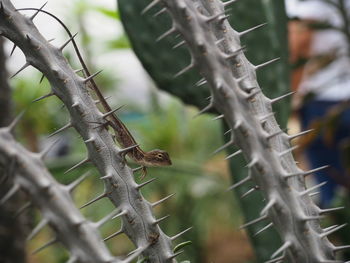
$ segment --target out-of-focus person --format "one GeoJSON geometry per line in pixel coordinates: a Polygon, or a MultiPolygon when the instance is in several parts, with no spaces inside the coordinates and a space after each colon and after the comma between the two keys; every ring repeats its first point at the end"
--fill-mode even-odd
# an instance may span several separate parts
{"type": "MultiPolygon", "coordinates": [[[[287,11],[290,18],[289,27],[290,60],[293,68],[292,79],[292,89],[297,91],[292,100],[293,111],[298,113],[303,131],[314,127],[316,136],[310,140],[305,149],[306,156],[312,169],[327,165],[331,167],[320,171],[315,174],[316,183],[328,182],[321,188],[320,201],[320,207],[328,207],[334,198],[337,188],[342,185],[350,189],[350,178],[342,157],[342,143],[350,138],[350,111],[349,107],[350,93],[350,40],[341,29],[345,28],[343,16],[333,4],[338,4],[338,0],[333,1],[313,0],[286,0],[287,11]]],[[[350,1],[343,1],[346,5],[343,10],[350,16],[350,1]]]]}

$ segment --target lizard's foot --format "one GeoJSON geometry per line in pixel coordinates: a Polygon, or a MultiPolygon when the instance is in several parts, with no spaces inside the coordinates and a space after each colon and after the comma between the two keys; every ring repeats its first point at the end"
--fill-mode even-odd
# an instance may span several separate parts
{"type": "Polygon", "coordinates": [[[147,168],[144,166],[143,165],[140,179],[141,181],[146,177],[147,173],[147,168]]]}

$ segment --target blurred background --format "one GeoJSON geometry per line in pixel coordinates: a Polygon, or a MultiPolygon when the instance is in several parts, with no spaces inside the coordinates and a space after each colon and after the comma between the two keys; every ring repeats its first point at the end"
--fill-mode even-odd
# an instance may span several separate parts
{"type": "MultiPolygon", "coordinates": [[[[259,225],[249,228],[247,232],[238,229],[241,224],[257,215],[263,205],[261,193],[246,194],[254,185],[245,186],[232,193],[225,190],[236,181],[246,176],[245,163],[242,159],[227,161],[225,151],[215,155],[211,154],[229,139],[223,135],[227,129],[219,120],[213,120],[215,112],[203,115],[197,118],[192,117],[207,103],[208,89],[194,86],[200,77],[197,71],[173,80],[172,76],[190,62],[185,47],[172,51],[172,47],[179,41],[172,37],[155,44],[155,39],[169,28],[170,21],[164,16],[152,17],[158,10],[153,10],[150,14],[141,17],[139,13],[148,2],[143,0],[119,0],[119,6],[112,0],[63,0],[49,2],[45,8],[63,20],[73,33],[78,32],[76,39],[91,72],[104,69],[97,80],[112,107],[126,105],[117,113],[145,151],[156,148],[168,150],[174,165],[164,168],[150,168],[147,177],[157,177],[156,181],[141,192],[151,202],[173,193],[177,195],[155,210],[156,218],[171,214],[169,219],[160,224],[165,233],[171,236],[191,226],[193,230],[184,236],[182,241],[191,240],[193,244],[187,247],[180,259],[206,263],[235,263],[264,262],[281,243],[273,229],[257,237],[253,235],[265,225],[259,225]]],[[[249,0],[236,6],[230,19],[240,32],[267,20],[270,25],[242,39],[247,46],[247,56],[255,65],[277,56],[281,57],[281,63],[259,72],[259,79],[265,94],[272,98],[290,91],[289,69],[299,63],[289,61],[287,38],[288,19],[283,1],[268,1],[249,0]],[[256,12],[251,10],[251,5],[255,5],[256,12]],[[260,15],[262,9],[265,15],[260,15]]],[[[9,81],[12,93],[12,117],[24,109],[28,109],[17,131],[17,139],[32,151],[39,151],[56,138],[47,139],[48,135],[66,124],[69,118],[60,101],[54,97],[33,103],[34,99],[51,92],[47,80],[40,83],[41,73],[31,67],[9,81]]],[[[48,167],[58,181],[67,185],[88,170],[93,172],[74,192],[75,204],[79,207],[103,191],[103,185],[94,169],[90,165],[65,175],[62,173],[85,157],[86,152],[85,146],[74,130],[63,132],[60,142],[47,158],[48,167]]],[[[54,245],[34,255],[30,253],[51,239],[53,233],[47,228],[26,245],[28,262],[66,262],[69,256],[62,246],[54,245]]],[[[337,119],[348,108],[344,106],[315,123],[318,133],[299,142],[302,146],[296,154],[301,166],[307,169],[312,167],[304,150],[326,127],[336,129],[337,119]]],[[[51,43],[57,47],[67,40],[68,36],[56,21],[43,14],[39,14],[34,21],[42,34],[48,39],[54,39],[51,43]]],[[[287,101],[276,106],[276,115],[282,127],[288,128],[289,135],[300,131],[299,108],[291,108],[287,101]]],[[[84,216],[93,221],[98,221],[113,210],[113,205],[106,199],[81,210],[84,216]]],[[[9,58],[13,44],[5,40],[6,65],[10,76],[26,62],[18,47],[9,58]]],[[[126,255],[133,249],[133,245],[124,235],[106,242],[113,255],[126,255]]],[[[348,203],[347,184],[339,184],[325,206],[342,206],[348,203]]],[[[23,232],[29,232],[40,220],[40,212],[31,208],[24,216],[23,232]]],[[[328,218],[322,223],[326,226],[350,221],[346,210],[328,218]]],[[[101,228],[101,237],[106,237],[119,230],[120,224],[119,220],[112,220],[101,228]]],[[[17,8],[42,6],[43,1],[12,0],[17,8]]],[[[74,69],[81,68],[73,50],[70,45],[64,53],[74,69]]],[[[348,229],[339,235],[332,237],[337,244],[350,244],[348,229]]],[[[296,1],[290,1],[287,8],[292,22],[296,20],[296,1]]],[[[350,156],[345,146],[343,158],[345,164],[350,156]]],[[[327,129],[328,140],[334,131],[327,129]]],[[[314,184],[316,180],[311,177],[308,185],[314,184]]],[[[315,202],[322,202],[319,197],[315,195],[315,202]]],[[[26,196],[22,196],[22,202],[26,200],[26,196]]],[[[34,12],[23,12],[30,15],[34,12]]]]}

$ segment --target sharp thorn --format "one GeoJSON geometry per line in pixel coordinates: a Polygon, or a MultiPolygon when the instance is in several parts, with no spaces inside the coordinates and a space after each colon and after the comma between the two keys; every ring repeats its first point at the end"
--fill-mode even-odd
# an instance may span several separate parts
{"type": "Polygon", "coordinates": [[[172,47],[172,49],[175,49],[180,47],[184,45],[185,44],[187,43],[183,40],[184,41],[181,41],[177,44],[172,47]]]}
{"type": "Polygon", "coordinates": [[[175,195],[175,193],[170,195],[169,195],[162,199],[151,204],[152,207],[155,207],[160,204],[166,201],[175,195]]]}
{"type": "Polygon", "coordinates": [[[48,2],[45,2],[31,17],[29,19],[33,21],[34,19],[39,13],[46,5],[48,2]]]}
{"type": "Polygon", "coordinates": [[[314,129],[309,129],[311,130],[308,130],[301,132],[297,134],[288,136],[288,137],[290,141],[294,139],[307,134],[314,131],[314,129]]]}
{"type": "Polygon", "coordinates": [[[158,42],[170,35],[176,32],[177,31],[176,27],[172,26],[174,27],[172,27],[167,31],[161,35],[156,39],[156,42],[158,42]]]}
{"type": "Polygon", "coordinates": [[[89,138],[89,139],[84,141],[84,143],[90,143],[95,141],[95,139],[96,138],[93,137],[89,138]]]}
{"type": "Polygon", "coordinates": [[[114,217],[114,216],[119,214],[119,213],[117,214],[118,210],[115,210],[97,222],[93,224],[97,225],[95,226],[98,228],[102,227],[102,226],[114,217]]]}
{"type": "Polygon", "coordinates": [[[216,154],[230,146],[232,146],[234,144],[233,140],[231,140],[225,144],[217,149],[212,153],[212,155],[216,154]]]}
{"type": "Polygon", "coordinates": [[[247,30],[240,32],[239,35],[241,37],[251,32],[264,26],[268,24],[267,23],[264,23],[260,24],[247,30]]]}
{"type": "Polygon", "coordinates": [[[241,196],[242,199],[254,192],[259,189],[256,185],[255,187],[252,188],[242,195],[241,196]]]}
{"type": "Polygon", "coordinates": [[[163,8],[157,12],[152,16],[155,17],[156,17],[166,12],[168,10],[165,8],[163,8]]]}
{"type": "Polygon", "coordinates": [[[116,232],[105,238],[104,238],[103,242],[104,240],[105,242],[125,232],[122,230],[120,230],[116,232]]]}
{"type": "Polygon", "coordinates": [[[173,259],[178,256],[184,252],[184,250],[182,250],[180,251],[176,253],[175,253],[167,258],[169,260],[173,259]]]}
{"type": "Polygon", "coordinates": [[[135,144],[137,145],[133,145],[129,147],[119,150],[118,154],[120,155],[124,155],[136,148],[139,147],[139,144],[135,144]]]}
{"type": "Polygon", "coordinates": [[[290,247],[293,244],[289,241],[286,241],[283,245],[272,254],[271,259],[275,258],[278,255],[290,247]]]}
{"type": "Polygon", "coordinates": [[[52,239],[48,242],[39,248],[33,251],[32,254],[33,255],[37,254],[38,253],[48,247],[56,243],[57,242],[58,242],[57,238],[54,238],[52,239]]]}
{"type": "Polygon", "coordinates": [[[299,193],[301,197],[302,196],[306,195],[308,194],[314,190],[315,190],[323,186],[328,182],[326,181],[324,182],[323,182],[312,187],[307,189],[308,190],[305,190],[299,193]]]}
{"type": "Polygon", "coordinates": [[[245,228],[249,226],[264,220],[267,219],[267,215],[264,215],[247,223],[242,225],[240,228],[241,229],[245,228]]]}
{"type": "Polygon", "coordinates": [[[220,16],[225,15],[226,11],[222,11],[224,12],[221,12],[217,14],[215,14],[211,16],[209,16],[205,18],[205,22],[209,24],[210,23],[218,19],[219,19],[220,16]]]}
{"type": "Polygon", "coordinates": [[[71,122],[70,122],[64,126],[48,136],[48,138],[50,138],[68,129],[69,128],[73,127],[72,126],[71,122]]]}
{"type": "Polygon", "coordinates": [[[236,183],[228,188],[227,191],[233,190],[234,189],[251,180],[251,176],[248,175],[247,177],[236,183]]]}
{"type": "Polygon", "coordinates": [[[330,167],[329,165],[327,165],[314,169],[304,172],[298,173],[293,173],[285,175],[286,179],[287,178],[298,176],[304,176],[304,177],[317,172],[330,167]]]}
{"type": "Polygon", "coordinates": [[[71,192],[84,181],[87,177],[91,175],[91,174],[89,171],[85,173],[77,179],[68,185],[66,186],[69,192],[71,192]]]}
{"type": "Polygon", "coordinates": [[[278,153],[279,157],[283,157],[285,155],[289,153],[291,153],[300,146],[297,145],[295,146],[294,146],[282,152],[278,153]]]}
{"type": "Polygon", "coordinates": [[[237,151],[232,154],[228,155],[225,159],[226,160],[230,159],[242,153],[242,150],[239,150],[237,151]]]}
{"type": "Polygon", "coordinates": [[[62,52],[64,48],[76,37],[78,33],[76,33],[66,41],[66,42],[59,48],[62,52]]]}
{"type": "Polygon", "coordinates": [[[63,173],[66,174],[83,165],[86,163],[88,163],[90,161],[89,158],[86,158],[80,162],[72,167],[63,173]]]}
{"type": "Polygon", "coordinates": [[[309,197],[312,197],[320,194],[320,192],[313,192],[315,193],[311,193],[310,192],[309,197]]]}
{"type": "Polygon", "coordinates": [[[18,217],[28,209],[32,206],[32,203],[30,202],[28,202],[21,207],[19,209],[14,215],[13,217],[16,218],[18,217]]]}
{"type": "Polygon", "coordinates": [[[104,193],[91,200],[79,208],[80,209],[82,209],[102,199],[106,197],[107,197],[107,193],[104,193]]]}
{"type": "Polygon", "coordinates": [[[227,130],[224,134],[225,135],[226,135],[232,132],[232,129],[227,130]]]}
{"type": "Polygon", "coordinates": [[[42,83],[45,77],[45,75],[43,73],[39,81],[39,85],[40,84],[42,83]]]}
{"type": "Polygon", "coordinates": [[[138,190],[147,185],[150,183],[151,183],[157,179],[158,178],[153,178],[149,180],[141,184],[140,184],[136,187],[138,190]]]}
{"type": "Polygon", "coordinates": [[[17,184],[14,184],[10,189],[0,200],[0,206],[6,203],[11,197],[15,195],[20,188],[21,187],[17,184]]]}
{"type": "Polygon", "coordinates": [[[236,2],[238,0],[228,0],[230,1],[223,2],[224,7],[226,7],[236,2]]]}
{"type": "Polygon", "coordinates": [[[224,57],[226,60],[231,59],[236,57],[246,50],[246,47],[244,46],[235,51],[230,54],[224,54],[224,57]]]}
{"type": "Polygon", "coordinates": [[[119,110],[125,106],[126,105],[123,105],[109,112],[103,114],[103,118],[105,118],[111,115],[119,110]]]}
{"type": "Polygon", "coordinates": [[[197,87],[201,85],[203,85],[202,82],[206,82],[206,79],[205,78],[201,78],[200,80],[196,82],[194,86],[198,86],[197,87]]]}
{"type": "Polygon", "coordinates": [[[86,83],[93,79],[95,77],[103,71],[104,70],[101,70],[97,72],[92,75],[91,75],[84,79],[85,84],[86,83]]]}
{"type": "Polygon", "coordinates": [[[321,215],[326,213],[330,213],[335,211],[339,211],[340,210],[345,209],[345,207],[337,207],[335,208],[321,209],[320,212],[321,215]]]}
{"type": "Polygon", "coordinates": [[[45,218],[43,219],[42,219],[32,231],[26,239],[26,241],[29,241],[33,239],[47,224],[48,222],[45,218]]]}
{"type": "Polygon", "coordinates": [[[194,227],[190,227],[186,229],[179,233],[175,235],[170,238],[172,242],[173,241],[175,240],[192,229],[194,227]]]}
{"type": "Polygon", "coordinates": [[[336,227],[328,231],[321,234],[320,235],[321,238],[327,237],[329,235],[345,227],[346,225],[347,227],[347,224],[343,224],[341,225],[336,227]]]}
{"type": "Polygon", "coordinates": [[[32,101],[33,103],[36,102],[37,102],[44,99],[52,96],[55,95],[52,91],[51,93],[44,95],[32,101]]]}
{"type": "Polygon", "coordinates": [[[142,10],[141,15],[143,15],[156,5],[161,2],[159,1],[161,0],[154,0],[142,10]]]}
{"type": "Polygon", "coordinates": [[[273,104],[281,100],[294,94],[295,94],[294,90],[293,92],[290,92],[286,94],[271,100],[271,104],[273,104]]]}
{"type": "Polygon", "coordinates": [[[128,257],[119,263],[130,263],[134,261],[134,259],[135,259],[141,255],[150,245],[149,243],[148,245],[144,247],[140,247],[133,251],[129,253],[128,257]]]}
{"type": "Polygon", "coordinates": [[[110,219],[115,219],[122,216],[127,214],[127,212],[128,211],[124,210],[122,211],[116,215],[115,215],[110,219]]]}
{"type": "Polygon", "coordinates": [[[255,65],[255,70],[258,70],[275,62],[279,60],[280,60],[280,58],[276,58],[271,60],[256,66],[255,65]]]}
{"type": "Polygon", "coordinates": [[[173,78],[176,78],[182,75],[193,68],[194,68],[195,65],[192,61],[190,64],[180,71],[173,76],[173,78]]]}
{"type": "Polygon", "coordinates": [[[261,216],[266,215],[267,215],[268,211],[275,205],[275,200],[273,199],[271,199],[265,206],[261,211],[260,214],[261,216]]]}
{"type": "Polygon", "coordinates": [[[222,115],[220,115],[212,119],[212,121],[219,120],[219,119],[223,119],[225,117],[223,113],[222,115]]]}
{"type": "Polygon", "coordinates": [[[257,158],[253,158],[245,167],[251,169],[252,167],[258,163],[258,159],[257,158]]]}
{"type": "Polygon", "coordinates": [[[17,46],[18,45],[14,44],[13,45],[12,49],[10,53],[10,58],[12,56],[17,46]]]}
{"type": "Polygon", "coordinates": [[[338,246],[334,247],[333,251],[336,252],[347,249],[350,249],[350,245],[347,245],[343,246],[338,246]]]}
{"type": "Polygon", "coordinates": [[[195,115],[194,116],[193,118],[195,118],[201,115],[202,114],[203,114],[211,109],[213,106],[212,101],[211,103],[201,110],[195,115]]]}
{"type": "Polygon", "coordinates": [[[334,225],[323,229],[323,232],[327,232],[332,229],[338,227],[338,225],[334,225]]]}
{"type": "Polygon", "coordinates": [[[163,217],[154,221],[153,224],[154,225],[156,225],[160,223],[166,219],[170,217],[170,215],[167,215],[163,217]]]}
{"type": "Polygon", "coordinates": [[[270,223],[264,227],[254,234],[254,236],[256,236],[268,229],[272,227],[273,225],[273,223],[270,223]]]}
{"type": "Polygon", "coordinates": [[[114,178],[113,177],[113,175],[112,174],[108,174],[102,177],[100,177],[100,180],[105,180],[114,178]]]}
{"type": "Polygon", "coordinates": [[[19,69],[19,70],[10,77],[10,79],[14,78],[16,76],[25,69],[31,65],[27,62],[19,69]]]}
{"type": "Polygon", "coordinates": [[[8,127],[7,127],[10,132],[13,132],[18,123],[21,119],[26,111],[27,110],[23,110],[11,123],[8,127]]]}

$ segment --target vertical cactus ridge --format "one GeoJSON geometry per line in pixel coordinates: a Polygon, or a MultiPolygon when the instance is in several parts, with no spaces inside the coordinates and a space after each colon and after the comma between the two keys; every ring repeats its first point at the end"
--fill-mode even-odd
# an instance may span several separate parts
{"type": "MultiPolygon", "coordinates": [[[[120,216],[122,223],[122,232],[127,235],[134,244],[136,249],[132,256],[141,254],[152,262],[167,263],[176,262],[172,248],[172,239],[165,234],[160,228],[152,210],[152,204],[145,200],[140,189],[147,184],[138,185],[134,180],[133,171],[124,161],[125,150],[118,148],[115,144],[111,135],[106,129],[96,127],[96,123],[104,123],[104,116],[98,109],[95,102],[90,96],[87,82],[96,75],[85,78],[81,77],[72,69],[63,55],[61,49],[53,46],[39,33],[32,21],[19,13],[13,6],[9,0],[1,0],[0,5],[0,33],[11,41],[22,50],[26,58],[26,63],[42,72],[49,81],[51,86],[51,93],[58,97],[65,105],[70,115],[70,123],[58,131],[62,132],[72,126],[81,136],[85,143],[88,151],[87,157],[77,165],[72,167],[68,172],[89,161],[97,167],[105,187],[103,197],[107,197],[115,206],[117,210],[123,212],[120,216]]],[[[129,258],[121,262],[130,262],[129,258]]],[[[71,263],[78,259],[73,257],[71,263]]]]}
{"type": "Polygon", "coordinates": [[[260,213],[260,217],[247,223],[243,227],[262,221],[271,221],[280,234],[283,244],[271,256],[270,262],[278,262],[286,260],[290,262],[307,262],[311,263],[336,262],[335,257],[336,247],[329,242],[327,236],[339,228],[325,231],[320,227],[321,211],[313,202],[309,195],[314,189],[306,189],[304,177],[305,173],[297,166],[292,154],[293,148],[290,143],[290,136],[281,131],[272,111],[272,104],[280,99],[270,99],[265,96],[258,84],[256,77],[256,71],[276,61],[277,58],[256,66],[250,63],[245,56],[240,41],[241,33],[235,31],[227,21],[224,7],[236,1],[230,1],[223,3],[217,0],[161,0],[156,2],[165,7],[172,18],[172,30],[182,35],[191,54],[191,64],[196,65],[198,70],[208,83],[212,94],[209,105],[205,110],[214,106],[224,117],[231,130],[232,140],[218,150],[228,147],[234,143],[239,147],[248,163],[247,167],[250,171],[249,178],[231,187],[236,187],[252,179],[264,196],[266,204],[260,213]]]}

